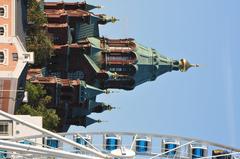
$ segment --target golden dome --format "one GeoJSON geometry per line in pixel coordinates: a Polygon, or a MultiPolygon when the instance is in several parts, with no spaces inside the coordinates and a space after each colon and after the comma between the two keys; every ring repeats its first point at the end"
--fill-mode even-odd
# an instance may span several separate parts
{"type": "Polygon", "coordinates": [[[180,71],[185,72],[190,68],[193,67],[199,67],[199,65],[197,64],[191,64],[185,59],[181,59],[179,62],[179,67],[180,71]]]}

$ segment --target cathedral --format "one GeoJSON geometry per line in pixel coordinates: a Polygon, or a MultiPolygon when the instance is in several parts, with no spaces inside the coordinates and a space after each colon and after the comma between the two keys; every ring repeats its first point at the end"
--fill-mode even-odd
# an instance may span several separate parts
{"type": "Polygon", "coordinates": [[[159,76],[167,72],[176,71],[186,72],[191,67],[198,67],[198,65],[192,65],[185,59],[176,60],[165,56],[161,54],[155,49],[143,46],[131,38],[121,39],[113,39],[100,36],[99,29],[99,25],[105,25],[108,23],[115,23],[119,19],[103,14],[94,14],[91,10],[97,8],[101,8],[101,6],[90,5],[85,2],[44,2],[44,11],[47,17],[47,22],[44,26],[53,39],[54,47],[53,45],[54,53],[46,67],[31,69],[28,72],[27,78],[30,82],[42,84],[47,90],[48,94],[53,97],[51,107],[56,109],[61,118],[61,126],[60,130],[67,130],[70,125],[79,125],[86,126],[99,121],[86,117],[93,112],[100,113],[106,110],[110,110],[115,108],[105,103],[96,101],[96,96],[102,93],[110,93],[109,89],[115,89],[132,90],[137,86],[146,82],[155,80],[159,76]]]}

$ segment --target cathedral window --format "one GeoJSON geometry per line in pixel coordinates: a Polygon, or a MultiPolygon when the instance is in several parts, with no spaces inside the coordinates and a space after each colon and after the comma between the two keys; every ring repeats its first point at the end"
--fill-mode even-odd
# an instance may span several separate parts
{"type": "Polygon", "coordinates": [[[79,79],[83,79],[84,77],[84,75],[82,71],[77,71],[73,72],[69,72],[68,74],[68,78],[74,80],[79,79]]]}
{"type": "Polygon", "coordinates": [[[119,68],[112,67],[108,69],[110,70],[108,71],[115,72],[119,72],[123,69],[119,68]]]}
{"type": "Polygon", "coordinates": [[[109,50],[112,51],[117,50],[125,52],[130,52],[132,49],[129,47],[109,47],[109,50]]]}
{"type": "Polygon", "coordinates": [[[130,57],[128,56],[122,56],[116,55],[118,56],[111,55],[109,56],[107,56],[107,60],[112,61],[123,61],[130,60],[130,57]]]}
{"type": "Polygon", "coordinates": [[[108,64],[112,63],[117,64],[130,63],[134,63],[136,60],[136,55],[134,53],[130,52],[126,53],[127,52],[123,53],[125,52],[112,52],[108,53],[105,53],[105,62],[108,64]]]}
{"type": "Polygon", "coordinates": [[[59,36],[54,36],[53,39],[54,42],[58,42],[60,40],[59,36]]]}

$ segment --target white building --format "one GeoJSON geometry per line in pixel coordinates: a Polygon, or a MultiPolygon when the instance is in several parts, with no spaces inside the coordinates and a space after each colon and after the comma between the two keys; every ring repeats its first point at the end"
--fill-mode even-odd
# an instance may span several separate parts
{"type": "MultiPolygon", "coordinates": [[[[35,135],[41,135],[42,133],[35,130],[12,120],[7,118],[0,115],[0,140],[2,139],[6,140],[10,140],[12,139],[25,137],[35,135]]],[[[14,115],[18,118],[35,125],[39,127],[42,127],[42,117],[40,116],[21,115],[14,115]]],[[[40,138],[38,139],[30,140],[26,140],[26,142],[30,141],[34,143],[41,144],[42,144],[42,138],[40,138]]],[[[23,140],[22,140],[18,142],[23,142],[23,140]]]]}

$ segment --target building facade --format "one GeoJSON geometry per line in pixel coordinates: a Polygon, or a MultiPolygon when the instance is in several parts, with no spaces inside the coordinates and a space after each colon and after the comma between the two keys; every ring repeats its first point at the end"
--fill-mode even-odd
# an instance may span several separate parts
{"type": "MultiPolygon", "coordinates": [[[[29,136],[36,135],[41,135],[41,132],[36,131],[29,127],[21,124],[12,120],[7,118],[0,115],[0,140],[9,140],[13,139],[22,138],[29,136]]],[[[43,123],[42,122],[42,117],[38,116],[22,115],[14,115],[20,119],[35,125],[39,127],[42,127],[43,123]]],[[[19,140],[18,142],[25,143],[25,144],[28,143],[33,145],[36,144],[42,144],[42,138],[38,138],[30,141],[19,140]],[[32,142],[34,143],[31,143],[32,142]]]]}
{"type": "Polygon", "coordinates": [[[27,63],[33,63],[34,61],[32,52],[27,52],[25,49],[25,29],[27,24],[26,17],[26,1],[22,0],[1,0],[0,3],[0,109],[14,115],[15,109],[21,102],[24,96],[24,91],[25,79],[27,72],[27,63]]]}

